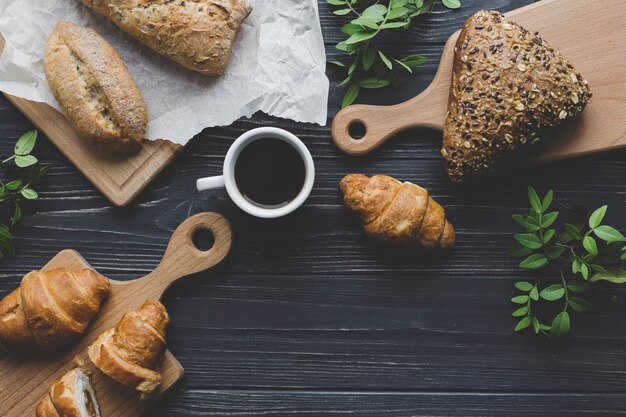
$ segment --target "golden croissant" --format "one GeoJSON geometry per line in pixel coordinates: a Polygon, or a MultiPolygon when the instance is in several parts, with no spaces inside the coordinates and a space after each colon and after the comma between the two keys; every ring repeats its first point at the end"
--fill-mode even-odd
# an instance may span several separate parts
{"type": "Polygon", "coordinates": [[[377,175],[370,177],[360,174],[349,174],[340,181],[340,188],[344,195],[344,204],[350,209],[360,215],[365,225],[365,231],[367,235],[380,240],[401,245],[410,245],[414,244],[427,249],[439,248],[444,249],[453,247],[455,243],[455,232],[453,227],[447,219],[443,208],[429,196],[428,191],[410,182],[402,183],[391,177],[384,175],[377,175]]]}
{"type": "Polygon", "coordinates": [[[139,310],[125,314],[116,327],[105,332],[88,348],[88,355],[93,364],[109,377],[142,393],[149,394],[155,391],[163,380],[158,368],[166,349],[166,330],[169,323],[169,317],[165,308],[159,301],[149,300],[139,310]]]}
{"type": "Polygon", "coordinates": [[[74,271],[64,268],[47,271],[33,271],[24,276],[19,287],[0,301],[0,349],[10,353],[34,349],[49,351],[60,347],[81,335],[85,330],[89,322],[99,310],[102,300],[108,295],[110,288],[109,280],[92,270],[86,269],[74,271]]]}
{"type": "Polygon", "coordinates": [[[99,406],[92,386],[88,375],[78,368],[75,368],[62,376],[54,382],[48,391],[39,403],[36,409],[36,417],[100,417],[99,406]]]}

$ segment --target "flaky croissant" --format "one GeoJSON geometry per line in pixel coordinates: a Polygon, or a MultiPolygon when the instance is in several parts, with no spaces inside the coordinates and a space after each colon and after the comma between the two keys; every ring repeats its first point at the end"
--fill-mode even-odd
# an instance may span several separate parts
{"type": "Polygon", "coordinates": [[[151,300],[146,302],[139,310],[125,314],[116,327],[107,331],[98,337],[94,343],[88,348],[88,355],[93,364],[109,377],[142,393],[149,394],[155,391],[163,379],[158,369],[166,348],[166,330],[169,323],[169,317],[165,308],[160,302],[151,300]]]}
{"type": "Polygon", "coordinates": [[[81,369],[75,368],[62,376],[54,382],[48,391],[39,403],[36,409],[36,417],[100,417],[99,406],[89,378],[81,369]]]}
{"type": "Polygon", "coordinates": [[[81,335],[90,321],[99,310],[102,300],[108,295],[110,288],[109,280],[92,270],[88,269],[73,271],[66,268],[60,268],[48,271],[33,271],[24,276],[19,287],[0,301],[0,349],[10,353],[36,349],[47,351],[56,349],[81,335]]]}
{"type": "Polygon", "coordinates": [[[391,243],[402,245],[408,245],[415,244],[427,249],[439,248],[444,249],[453,247],[455,243],[455,232],[453,227],[447,219],[443,208],[429,196],[428,191],[410,182],[402,183],[391,177],[384,175],[377,175],[370,177],[360,174],[349,174],[340,181],[340,188],[344,195],[344,202],[347,207],[360,215],[365,225],[365,233],[374,238],[391,243]]]}

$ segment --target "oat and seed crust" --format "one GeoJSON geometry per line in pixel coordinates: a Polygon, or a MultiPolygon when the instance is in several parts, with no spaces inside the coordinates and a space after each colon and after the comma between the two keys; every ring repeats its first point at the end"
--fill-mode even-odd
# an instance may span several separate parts
{"type": "Polygon", "coordinates": [[[44,58],[44,69],[50,88],[63,110],[67,118],[80,137],[91,141],[104,150],[116,153],[126,153],[139,149],[147,124],[147,110],[143,100],[132,78],[121,59],[112,46],[94,30],[67,22],[57,24],[48,41],[44,58]]]}
{"type": "Polygon", "coordinates": [[[546,139],[554,128],[575,117],[582,111],[592,96],[588,83],[560,53],[556,51],[537,35],[508,20],[498,12],[482,10],[468,19],[463,28],[456,44],[449,101],[449,109],[444,128],[442,153],[448,175],[453,182],[461,182],[484,174],[496,168],[499,162],[531,144],[546,139]]]}
{"type": "Polygon", "coordinates": [[[106,17],[126,32],[150,48],[188,69],[210,76],[219,76],[223,74],[228,62],[237,31],[252,10],[249,0],[80,0],[87,6],[106,17]]]}

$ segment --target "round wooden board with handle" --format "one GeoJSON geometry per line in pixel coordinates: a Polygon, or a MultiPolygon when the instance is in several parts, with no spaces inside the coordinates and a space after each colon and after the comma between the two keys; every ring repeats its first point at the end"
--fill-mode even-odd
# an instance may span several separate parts
{"type": "MultiPolygon", "coordinates": [[[[174,231],[161,262],[153,272],[141,278],[129,281],[111,281],[111,291],[98,314],[79,341],[56,353],[43,353],[25,357],[6,355],[0,359],[0,417],[19,417],[34,416],[36,405],[56,378],[76,366],[76,360],[85,361],[87,368],[92,371],[92,380],[101,408],[102,416],[129,417],[138,417],[150,406],[150,401],[140,401],[138,393],[108,378],[88,362],[85,349],[102,332],[116,325],[125,313],[137,309],[148,299],[160,299],[167,288],[180,278],[209,269],[223,260],[229,252],[232,242],[232,234],[229,222],[219,214],[206,212],[194,215],[186,220],[174,231]],[[196,248],[192,241],[194,233],[202,229],[210,231],[214,237],[214,244],[209,250],[203,251],[196,248]]],[[[185,370],[168,350],[162,364],[163,382],[152,399],[158,397],[183,377],[185,370]]],[[[60,252],[44,266],[43,270],[64,267],[72,269],[91,268],[85,260],[74,250],[65,250],[60,252]]]]}
{"type": "MultiPolygon", "coordinates": [[[[626,55],[626,10],[624,2],[605,2],[599,7],[590,7],[588,0],[544,0],[505,14],[510,18],[532,32],[536,31],[552,46],[559,50],[588,80],[594,96],[579,118],[559,132],[559,136],[536,156],[534,160],[555,160],[626,147],[626,115],[623,110],[626,103],[626,71],[623,66],[626,55]]],[[[460,32],[456,32],[448,40],[444,48],[438,70],[432,83],[424,92],[414,98],[400,104],[387,106],[357,105],[349,106],[338,113],[332,124],[332,136],[337,146],[347,154],[362,155],[369,153],[400,132],[412,128],[431,128],[443,130],[446,115],[455,44],[460,32]],[[361,123],[366,131],[361,139],[355,139],[350,136],[351,125],[361,123]]]]}

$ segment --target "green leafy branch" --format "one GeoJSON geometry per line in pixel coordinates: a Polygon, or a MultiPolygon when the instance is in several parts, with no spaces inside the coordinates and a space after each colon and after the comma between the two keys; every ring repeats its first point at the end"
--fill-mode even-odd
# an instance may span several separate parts
{"type": "Polygon", "coordinates": [[[22,219],[22,209],[21,205],[24,200],[33,200],[38,198],[38,194],[34,188],[49,170],[50,166],[40,166],[36,157],[31,153],[35,147],[37,136],[37,130],[26,132],[26,133],[19,138],[14,147],[14,154],[0,162],[0,166],[4,167],[5,172],[10,170],[14,167],[21,169],[28,169],[28,176],[25,180],[18,179],[6,181],[0,180],[0,204],[5,203],[10,204],[12,214],[9,225],[0,222],[0,259],[4,258],[5,254],[15,257],[15,251],[11,231],[11,227],[15,226],[22,219]]]}
{"type": "Polygon", "coordinates": [[[597,282],[604,281],[616,284],[626,283],[626,271],[617,267],[620,262],[626,260],[626,237],[616,229],[608,225],[602,224],[607,211],[608,206],[599,207],[589,217],[575,216],[573,221],[564,224],[564,230],[557,234],[554,224],[559,216],[559,211],[549,211],[555,193],[551,190],[541,199],[533,187],[528,186],[528,195],[530,207],[525,215],[512,215],[513,220],[524,228],[524,232],[513,235],[516,243],[508,252],[512,256],[524,258],[519,265],[522,269],[537,270],[552,267],[561,276],[558,281],[540,289],[541,281],[534,284],[524,281],[515,282],[515,288],[523,293],[512,298],[512,302],[519,305],[513,313],[513,317],[520,318],[514,330],[519,331],[532,327],[535,333],[540,333],[555,339],[562,337],[569,332],[571,319],[569,311],[584,312],[591,310],[593,306],[590,302],[576,295],[587,293],[597,282]],[[541,322],[534,308],[540,302],[554,302],[562,300],[563,305],[548,325],[541,322]],[[571,278],[566,281],[565,274],[572,274],[571,278]]]}
{"type": "MultiPolygon", "coordinates": [[[[413,69],[426,63],[427,59],[420,55],[411,55],[401,58],[392,57],[386,54],[374,44],[374,38],[384,31],[401,29],[405,30],[409,28],[414,17],[430,13],[435,5],[435,0],[389,0],[386,5],[379,1],[363,0],[326,0],[329,4],[339,7],[333,13],[339,16],[353,15],[354,19],[340,29],[349,38],[339,43],[335,47],[351,56],[351,62],[329,61],[345,72],[345,78],[337,86],[349,85],[342,101],[342,108],[352,104],[358,96],[362,88],[367,89],[377,89],[397,84],[398,72],[403,70],[412,74],[413,69]]],[[[461,5],[460,0],[441,0],[442,4],[451,9],[458,9],[461,5]]]]}

